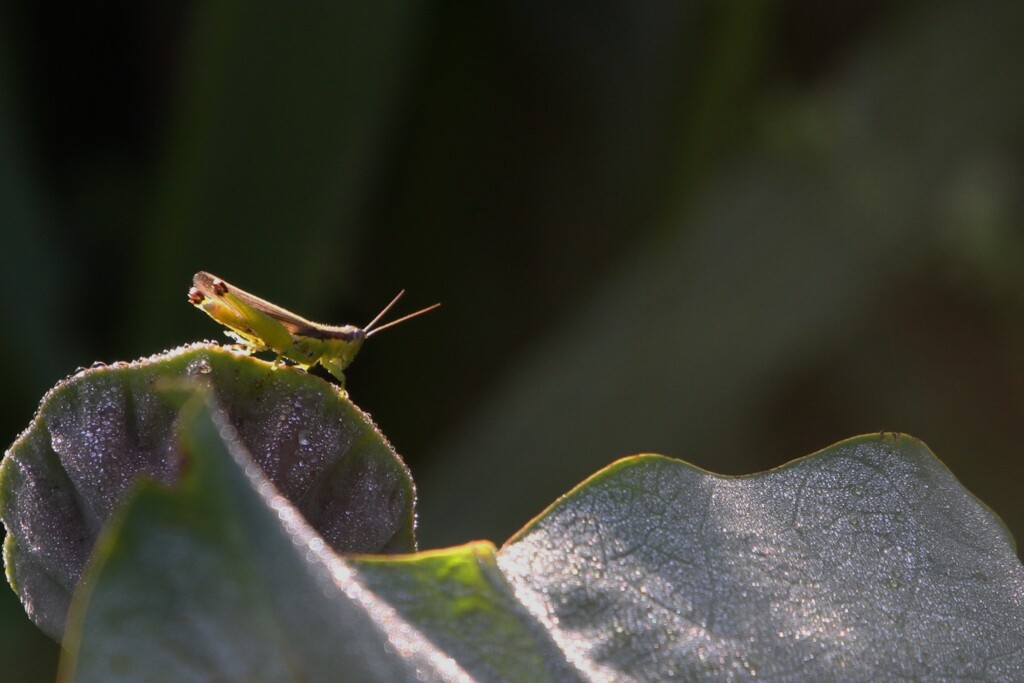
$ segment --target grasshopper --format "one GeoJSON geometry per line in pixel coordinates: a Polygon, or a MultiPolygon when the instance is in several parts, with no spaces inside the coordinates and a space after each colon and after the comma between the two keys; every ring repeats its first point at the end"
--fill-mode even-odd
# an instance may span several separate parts
{"type": "Polygon", "coordinates": [[[277,353],[276,363],[286,358],[304,369],[320,364],[344,386],[344,371],[353,361],[365,339],[388,328],[441,306],[435,304],[378,327],[374,327],[391,309],[405,293],[403,289],[364,329],[351,325],[331,326],[313,322],[242,290],[207,272],[198,272],[193,279],[193,285],[188,294],[189,302],[229,329],[226,334],[235,339],[250,352],[273,351],[277,353]]]}

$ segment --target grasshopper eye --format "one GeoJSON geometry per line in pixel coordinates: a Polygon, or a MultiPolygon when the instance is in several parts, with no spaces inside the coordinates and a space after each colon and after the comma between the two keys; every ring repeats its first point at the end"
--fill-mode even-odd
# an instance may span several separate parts
{"type": "Polygon", "coordinates": [[[193,286],[188,293],[188,301],[192,304],[198,306],[202,304],[205,300],[205,296],[201,293],[193,286]]]}

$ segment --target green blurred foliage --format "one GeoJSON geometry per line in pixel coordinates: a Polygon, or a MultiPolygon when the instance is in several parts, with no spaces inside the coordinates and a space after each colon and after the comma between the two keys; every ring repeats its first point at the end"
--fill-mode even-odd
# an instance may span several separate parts
{"type": "MultiPolygon", "coordinates": [[[[349,391],[407,458],[419,483],[423,548],[483,538],[502,541],[559,494],[617,456],[655,450],[724,474],[763,470],[860,432],[900,429],[922,439],[1020,535],[1024,380],[1024,7],[1013,0],[966,3],[877,2],[511,3],[468,6],[463,3],[127,3],[57,6],[15,1],[0,5],[0,279],[4,289],[3,433],[13,442],[47,388],[82,364],[133,358],[221,332],[184,302],[191,274],[203,268],[318,321],[364,323],[402,286],[410,307],[443,301],[442,310],[373,339],[347,374],[349,391]]],[[[0,622],[0,657],[51,680],[56,648],[37,635],[8,596],[0,622]]]]}

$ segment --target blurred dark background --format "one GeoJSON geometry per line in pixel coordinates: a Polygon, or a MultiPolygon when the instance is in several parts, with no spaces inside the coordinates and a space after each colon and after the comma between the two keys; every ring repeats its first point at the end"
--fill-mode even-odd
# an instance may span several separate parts
{"type": "MultiPolygon", "coordinates": [[[[0,279],[3,290],[2,434],[8,443],[28,424],[43,392],[78,366],[132,359],[197,339],[223,339],[219,328],[184,301],[192,273],[202,268],[318,321],[364,323],[403,286],[406,310],[442,300],[441,310],[372,340],[348,372],[348,388],[407,459],[420,486],[420,546],[428,548],[487,537],[499,543],[581,479],[623,455],[658,451],[724,474],[767,469],[865,431],[900,430],[919,437],[1020,536],[1024,375],[1024,4],[1015,0],[949,3],[857,1],[466,3],[401,0],[357,3],[127,2],[64,4],[10,0],[0,5],[0,279]]],[[[0,655],[6,680],[51,680],[58,651],[27,622],[11,590],[0,590],[0,655]]]]}

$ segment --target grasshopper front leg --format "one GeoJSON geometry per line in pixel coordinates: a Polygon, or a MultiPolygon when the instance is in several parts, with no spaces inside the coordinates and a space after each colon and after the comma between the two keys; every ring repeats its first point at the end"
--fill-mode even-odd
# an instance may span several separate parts
{"type": "Polygon", "coordinates": [[[320,363],[331,375],[337,379],[342,389],[345,387],[345,376],[343,371],[346,365],[338,362],[338,359],[321,357],[320,363]]]}

